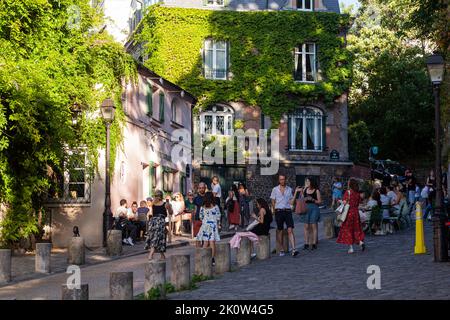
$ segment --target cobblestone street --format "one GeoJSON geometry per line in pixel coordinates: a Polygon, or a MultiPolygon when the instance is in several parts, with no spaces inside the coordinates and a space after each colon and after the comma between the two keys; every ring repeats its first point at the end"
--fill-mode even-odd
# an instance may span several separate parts
{"type": "MultiPolygon", "coordinates": [[[[450,263],[433,263],[432,258],[432,229],[430,224],[425,224],[425,236],[428,253],[423,255],[414,255],[414,227],[388,236],[371,236],[366,238],[367,250],[361,253],[358,247],[354,255],[347,254],[345,246],[336,244],[335,239],[325,240],[323,232],[323,224],[319,223],[319,245],[316,251],[303,251],[295,258],[290,256],[280,257],[273,255],[270,259],[263,261],[253,260],[249,266],[239,269],[233,264],[232,271],[208,281],[198,283],[198,289],[170,294],[167,298],[179,300],[228,299],[244,300],[249,299],[427,299],[450,299],[450,263]],[[381,270],[381,290],[369,290],[366,285],[369,275],[366,268],[371,265],[378,265],[381,270]]],[[[144,268],[148,255],[136,252],[135,255],[98,264],[83,266],[81,270],[82,283],[89,283],[89,299],[109,299],[109,272],[124,271],[134,271],[134,295],[144,292],[144,268]]],[[[42,275],[33,280],[19,281],[0,288],[0,299],[60,299],[61,287],[68,277],[64,272],[50,275],[42,275]]],[[[191,246],[168,249],[168,257],[175,254],[191,254],[191,273],[193,269],[195,247],[191,246]]],[[[298,248],[303,246],[303,226],[297,222],[295,231],[298,248]]],[[[170,281],[171,261],[167,259],[167,281],[170,281]]],[[[271,247],[275,248],[275,230],[271,229],[271,247]]],[[[232,261],[235,262],[235,251],[232,249],[232,261]]]]}
{"type": "Polygon", "coordinates": [[[432,255],[432,225],[426,224],[425,231],[427,254],[414,256],[414,243],[415,229],[411,228],[388,236],[371,236],[366,238],[367,248],[365,252],[360,252],[359,247],[352,256],[346,253],[347,248],[336,243],[334,239],[320,241],[317,251],[303,251],[295,259],[289,256],[281,257],[272,256],[268,261],[256,261],[237,272],[228,273],[217,279],[202,283],[197,290],[172,294],[170,298],[187,300],[198,299],[349,299],[450,299],[450,263],[434,263],[432,255]],[[371,265],[378,265],[381,270],[381,290],[368,290],[366,283],[368,278],[367,269],[371,265]]]}

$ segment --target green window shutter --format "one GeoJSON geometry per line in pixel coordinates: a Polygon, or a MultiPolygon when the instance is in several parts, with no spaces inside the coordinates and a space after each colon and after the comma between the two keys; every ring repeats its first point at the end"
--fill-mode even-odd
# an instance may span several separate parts
{"type": "Polygon", "coordinates": [[[288,150],[292,149],[291,148],[292,141],[291,140],[291,118],[289,115],[287,118],[288,123],[287,128],[288,128],[287,132],[288,136],[288,150]]]}
{"type": "Polygon", "coordinates": [[[160,122],[164,122],[165,102],[165,97],[164,93],[160,93],[159,98],[159,118],[160,122]]]}
{"type": "Polygon", "coordinates": [[[153,88],[151,84],[148,84],[147,87],[147,91],[146,95],[147,101],[147,115],[149,116],[153,116],[153,88]]]}
{"type": "Polygon", "coordinates": [[[230,5],[231,1],[232,0],[224,0],[224,7],[228,7],[230,5]]]}
{"type": "Polygon", "coordinates": [[[206,6],[207,4],[207,0],[203,0],[203,6],[206,6]]]}
{"type": "Polygon", "coordinates": [[[322,151],[325,151],[327,149],[326,140],[326,125],[327,117],[325,114],[322,118],[322,151]]]}
{"type": "Polygon", "coordinates": [[[154,164],[151,160],[150,162],[149,167],[149,194],[152,198],[153,196],[153,190],[156,186],[152,185],[154,184],[153,177],[155,173],[155,169],[154,164]]]}

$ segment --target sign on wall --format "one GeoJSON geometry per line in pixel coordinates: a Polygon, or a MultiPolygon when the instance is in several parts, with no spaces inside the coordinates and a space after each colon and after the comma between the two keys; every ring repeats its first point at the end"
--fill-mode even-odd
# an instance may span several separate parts
{"type": "Polygon", "coordinates": [[[332,150],[330,153],[330,160],[336,161],[340,159],[340,156],[338,151],[336,150],[332,150]]]}

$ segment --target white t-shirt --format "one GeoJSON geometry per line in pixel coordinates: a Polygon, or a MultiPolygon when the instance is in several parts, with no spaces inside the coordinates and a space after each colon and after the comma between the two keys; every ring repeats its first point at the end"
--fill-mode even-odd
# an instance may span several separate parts
{"type": "MultiPolygon", "coordinates": [[[[391,201],[391,198],[386,195],[382,194],[380,197],[380,198],[382,205],[389,205],[391,201]]],[[[383,218],[389,218],[389,211],[388,209],[384,209],[383,212],[383,218]]]]}
{"type": "Polygon", "coordinates": [[[280,190],[280,186],[279,186],[272,188],[272,192],[270,198],[270,199],[275,200],[275,209],[291,209],[291,206],[290,201],[291,201],[293,197],[293,193],[292,189],[288,186],[285,187],[284,195],[280,190]]]}
{"type": "Polygon", "coordinates": [[[221,198],[222,194],[221,196],[221,189],[220,184],[212,184],[212,189],[213,195],[215,192],[215,197],[217,197],[221,198]]]}
{"type": "Polygon", "coordinates": [[[428,186],[425,186],[422,190],[420,196],[422,196],[420,197],[424,199],[428,198],[429,192],[429,190],[428,186]]]}
{"type": "Polygon", "coordinates": [[[127,214],[127,218],[129,219],[133,219],[137,220],[138,216],[137,212],[135,213],[134,214],[131,208],[129,208],[127,214]]]}
{"type": "Polygon", "coordinates": [[[397,200],[397,196],[395,192],[393,191],[389,191],[387,194],[387,196],[391,199],[391,203],[395,203],[397,200]]]}
{"type": "Polygon", "coordinates": [[[127,215],[128,213],[128,209],[124,206],[119,206],[113,216],[115,217],[113,218],[119,218],[120,215],[123,214],[127,215]]]}

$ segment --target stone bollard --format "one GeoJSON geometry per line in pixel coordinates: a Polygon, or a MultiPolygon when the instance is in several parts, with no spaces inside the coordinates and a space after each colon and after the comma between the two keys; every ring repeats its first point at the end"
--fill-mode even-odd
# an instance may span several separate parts
{"type": "Polygon", "coordinates": [[[260,236],[259,239],[258,243],[256,247],[256,256],[258,260],[262,260],[270,258],[270,236],[260,236]]]}
{"type": "Polygon", "coordinates": [[[323,226],[325,231],[325,235],[326,239],[330,239],[335,237],[334,222],[334,218],[331,216],[324,218],[323,222],[323,226]]]}
{"type": "Polygon", "coordinates": [[[11,281],[11,260],[12,262],[11,253],[11,249],[0,249],[0,284],[3,284],[11,281]]]}
{"type": "Polygon", "coordinates": [[[122,254],[122,231],[120,230],[108,230],[107,235],[107,248],[106,248],[108,256],[118,256],[122,254]]]}
{"type": "Polygon", "coordinates": [[[212,275],[212,248],[196,248],[195,253],[195,269],[194,273],[198,275],[202,275],[207,277],[211,277],[212,275]]]}
{"type": "Polygon", "coordinates": [[[50,243],[36,243],[35,264],[35,271],[39,273],[50,273],[51,271],[50,261],[51,257],[51,250],[52,244],[50,243]]]}
{"type": "Polygon", "coordinates": [[[85,247],[84,238],[80,237],[72,237],[71,241],[68,248],[68,263],[70,264],[77,265],[81,265],[85,264],[85,247]]]}
{"type": "Polygon", "coordinates": [[[171,282],[177,291],[178,290],[184,288],[188,288],[190,284],[190,255],[174,255],[170,257],[171,261],[171,282]]]}
{"type": "Polygon", "coordinates": [[[133,300],[133,272],[110,272],[110,300],[133,300]]]}
{"type": "Polygon", "coordinates": [[[156,261],[150,260],[145,266],[145,276],[144,289],[144,293],[146,296],[151,289],[159,289],[160,293],[160,298],[165,298],[165,293],[166,271],[166,261],[156,261]]]}
{"type": "Polygon", "coordinates": [[[62,300],[89,300],[89,293],[88,284],[81,284],[79,289],[73,288],[75,289],[68,288],[67,285],[63,285],[62,288],[62,300]]]}
{"type": "Polygon", "coordinates": [[[242,237],[240,242],[240,246],[237,252],[236,256],[237,262],[238,267],[240,267],[250,264],[251,256],[251,241],[246,237],[242,237]]]}
{"type": "Polygon", "coordinates": [[[227,242],[216,242],[215,268],[214,270],[216,274],[220,274],[231,271],[231,259],[230,244],[227,242]]]}

